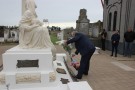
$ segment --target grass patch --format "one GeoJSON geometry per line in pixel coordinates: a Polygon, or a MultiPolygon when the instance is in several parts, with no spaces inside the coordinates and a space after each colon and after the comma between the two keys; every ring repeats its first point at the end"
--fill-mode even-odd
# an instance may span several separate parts
{"type": "Polygon", "coordinates": [[[59,41],[59,40],[55,34],[51,34],[50,37],[53,44],[56,45],[56,42],[59,41]]]}

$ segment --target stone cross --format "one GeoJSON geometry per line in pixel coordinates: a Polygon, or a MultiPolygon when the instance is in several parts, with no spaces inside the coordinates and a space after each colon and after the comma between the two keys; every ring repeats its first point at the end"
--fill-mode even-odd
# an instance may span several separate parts
{"type": "Polygon", "coordinates": [[[27,0],[22,0],[22,16],[25,11],[25,1],[27,0]]]}

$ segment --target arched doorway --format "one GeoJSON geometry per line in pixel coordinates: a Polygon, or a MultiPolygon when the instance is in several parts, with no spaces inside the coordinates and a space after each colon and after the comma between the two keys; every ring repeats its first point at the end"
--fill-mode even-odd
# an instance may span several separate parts
{"type": "Polygon", "coordinates": [[[113,31],[117,30],[116,29],[117,19],[117,11],[114,12],[114,13],[113,26],[113,31]]]}
{"type": "Polygon", "coordinates": [[[108,27],[108,31],[111,31],[111,27],[112,17],[112,13],[110,11],[109,16],[109,20],[108,27]]]}

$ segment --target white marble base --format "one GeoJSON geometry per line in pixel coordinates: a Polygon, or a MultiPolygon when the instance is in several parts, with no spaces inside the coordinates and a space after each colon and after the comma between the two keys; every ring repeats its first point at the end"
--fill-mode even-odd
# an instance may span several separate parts
{"type": "MultiPolygon", "coordinates": [[[[58,86],[54,87],[42,87],[30,88],[26,88],[12,89],[9,90],[91,90],[93,89],[88,85],[88,83],[84,81],[82,82],[72,82],[67,84],[63,84],[62,86],[62,84],[58,86]]],[[[1,89],[4,90],[8,90],[6,89],[1,89]]]]}
{"type": "Polygon", "coordinates": [[[52,71],[53,69],[52,58],[52,54],[51,49],[21,49],[17,46],[18,47],[15,47],[6,51],[3,55],[3,67],[5,68],[3,68],[5,72],[17,72],[18,70],[17,66],[16,68],[17,62],[17,60],[37,60],[38,58],[39,62],[39,66],[38,70],[41,71],[47,71],[45,70],[52,71]]]}
{"type": "Polygon", "coordinates": [[[68,84],[69,90],[92,90],[92,89],[86,81],[82,81],[84,82],[73,82],[68,84]]]}
{"type": "MultiPolygon", "coordinates": [[[[50,80],[49,75],[51,72],[54,72],[53,64],[52,55],[51,49],[22,49],[17,46],[15,47],[10,49],[6,51],[3,55],[3,71],[5,74],[5,78],[6,84],[10,84],[11,87],[15,87],[18,82],[21,79],[16,79],[16,76],[19,74],[23,74],[21,75],[28,74],[26,75],[27,79],[29,79],[31,78],[28,78],[29,75],[35,73],[39,73],[41,77],[40,81],[42,85],[45,84],[49,83],[50,80]],[[38,60],[38,63],[39,67],[34,67],[22,68],[18,68],[17,65],[17,60],[38,60]]],[[[27,80],[29,81],[31,80],[27,80]]]]}
{"type": "Polygon", "coordinates": [[[5,75],[3,76],[2,77],[1,82],[4,83],[5,81],[5,83],[6,84],[0,85],[0,90],[7,90],[6,85],[10,84],[9,85],[9,90],[82,90],[81,88],[77,88],[83,85],[83,89],[86,90],[92,90],[90,86],[89,86],[87,82],[78,82],[74,83],[64,63],[64,61],[63,56],[66,60],[66,54],[56,54],[56,59],[54,62],[52,59],[52,54],[50,49],[21,49],[17,47],[15,47],[7,51],[3,54],[3,63],[4,69],[1,73],[5,75]],[[39,68],[35,67],[27,68],[16,68],[17,60],[36,60],[34,59],[39,59],[39,68]],[[56,70],[57,68],[61,68],[65,70],[66,72],[66,74],[62,74],[57,72],[56,70]],[[69,83],[67,84],[62,84],[61,79],[61,78],[68,79],[69,83]],[[3,81],[4,79],[4,82],[3,81]]]}
{"type": "Polygon", "coordinates": [[[56,54],[56,60],[58,60],[64,62],[64,58],[63,60],[64,57],[66,61],[67,59],[67,57],[65,53],[60,53],[56,54]]]}
{"type": "MultiPolygon", "coordinates": [[[[57,86],[53,87],[39,87],[31,88],[33,87],[29,88],[24,88],[26,87],[20,88],[13,88],[15,89],[11,88],[9,90],[93,90],[86,81],[82,81],[84,82],[73,82],[66,84],[61,84],[57,86]]],[[[2,88],[4,89],[0,89],[1,90],[8,90],[6,88],[2,88]]],[[[34,84],[33,85],[34,87],[34,84]]]]}

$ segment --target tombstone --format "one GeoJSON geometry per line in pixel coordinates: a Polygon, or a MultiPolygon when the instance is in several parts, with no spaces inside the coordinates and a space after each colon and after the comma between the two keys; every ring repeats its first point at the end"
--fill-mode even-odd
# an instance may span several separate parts
{"type": "Polygon", "coordinates": [[[87,35],[89,35],[89,26],[90,28],[89,24],[90,20],[88,19],[87,18],[87,14],[86,16],[87,10],[86,9],[82,9],[81,8],[80,13],[78,20],[76,22],[76,30],[78,30],[78,31],[83,33],[87,35]]]}
{"type": "Polygon", "coordinates": [[[99,37],[99,29],[96,25],[94,28],[93,26],[92,33],[92,37],[97,38],[99,37]]]}

